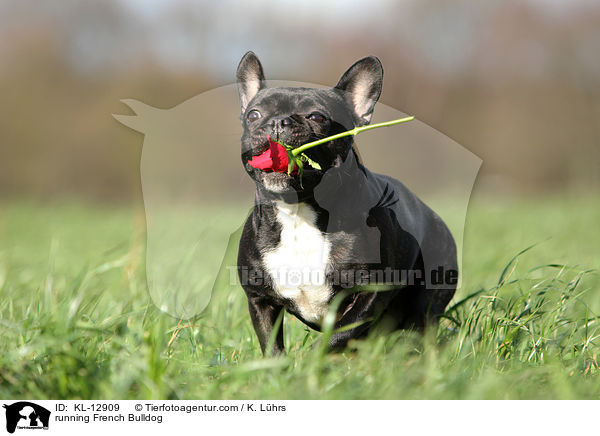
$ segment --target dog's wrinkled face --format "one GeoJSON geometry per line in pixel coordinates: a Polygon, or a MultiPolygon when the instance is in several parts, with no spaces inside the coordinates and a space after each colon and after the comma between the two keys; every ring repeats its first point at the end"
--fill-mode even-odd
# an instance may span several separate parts
{"type": "Polygon", "coordinates": [[[237,70],[238,86],[242,109],[241,118],[244,129],[242,140],[242,162],[247,172],[259,188],[272,194],[307,194],[316,187],[327,170],[340,165],[350,151],[353,142],[351,137],[342,138],[307,150],[306,155],[321,166],[321,170],[316,170],[305,164],[301,189],[298,175],[254,168],[248,163],[253,157],[263,154],[269,147],[267,136],[294,147],[348,130],[358,125],[367,124],[370,120],[375,103],[381,91],[382,71],[379,61],[375,58],[366,58],[353,65],[342,77],[336,87],[329,89],[297,88],[266,88],[261,64],[253,53],[249,52],[244,56],[237,70]]]}
{"type": "MultiPolygon", "coordinates": [[[[291,189],[296,190],[300,189],[298,176],[282,172],[264,171],[253,167],[247,162],[253,157],[261,154],[269,148],[267,135],[286,144],[297,147],[309,142],[353,128],[351,115],[342,98],[331,91],[302,88],[275,88],[261,90],[248,106],[241,117],[245,126],[242,141],[242,160],[250,176],[256,181],[272,192],[281,193],[291,189]]],[[[312,189],[319,181],[324,171],[339,163],[340,155],[344,158],[350,147],[351,141],[345,138],[345,140],[335,141],[311,149],[306,152],[307,156],[321,165],[321,170],[312,169],[307,164],[303,176],[303,187],[308,190],[312,189]]]]}

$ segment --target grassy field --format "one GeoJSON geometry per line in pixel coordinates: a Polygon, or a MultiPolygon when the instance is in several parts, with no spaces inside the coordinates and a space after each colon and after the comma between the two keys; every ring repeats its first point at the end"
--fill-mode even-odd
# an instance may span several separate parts
{"type": "MultiPolygon", "coordinates": [[[[355,350],[329,356],[310,346],[320,336],[286,314],[286,358],[262,359],[241,288],[226,285],[216,290],[206,311],[196,319],[182,322],[157,310],[147,296],[144,268],[144,214],[138,210],[69,204],[37,205],[29,203],[4,203],[0,207],[0,397],[40,399],[196,399],[600,399],[600,318],[600,279],[594,270],[600,264],[600,203],[592,196],[586,199],[540,198],[516,201],[475,199],[470,206],[465,234],[464,283],[437,331],[423,335],[407,331],[357,342],[355,350]]],[[[231,220],[222,224],[226,231],[242,219],[232,208],[231,220]]]]}

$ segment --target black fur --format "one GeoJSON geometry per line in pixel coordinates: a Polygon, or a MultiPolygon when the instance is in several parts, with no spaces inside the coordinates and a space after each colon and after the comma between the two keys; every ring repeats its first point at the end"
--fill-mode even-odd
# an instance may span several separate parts
{"type": "Polygon", "coordinates": [[[238,263],[242,285],[248,298],[250,315],[264,354],[274,329],[278,325],[271,352],[284,353],[283,323],[276,324],[284,308],[314,329],[320,329],[320,323],[305,319],[294,302],[279,295],[264,263],[264,254],[280,244],[281,225],[277,218],[276,201],[308,204],[316,215],[316,226],[331,244],[326,279],[331,288],[331,301],[339,292],[348,292],[337,313],[336,328],[358,323],[354,328],[333,334],[328,345],[332,349],[343,348],[350,339],[363,337],[379,322],[385,322],[389,328],[423,327],[441,315],[455,292],[457,273],[456,248],[451,234],[440,218],[401,183],[389,177],[372,173],[361,163],[354,149],[352,137],[345,137],[308,150],[307,155],[322,166],[322,171],[308,169],[304,172],[302,189],[297,176],[263,171],[249,166],[248,161],[268,149],[267,133],[295,146],[369,123],[381,91],[383,72],[379,60],[374,57],[364,58],[349,68],[335,87],[323,90],[308,88],[266,88],[262,66],[254,54],[249,51],[240,62],[237,75],[242,107],[242,163],[256,185],[255,207],[244,225],[239,248],[238,263]],[[372,278],[341,283],[339,278],[343,271],[414,271],[422,279],[374,292],[366,290],[360,286],[372,284],[372,278]],[[437,268],[450,273],[451,279],[434,287],[429,279],[437,268]],[[260,117],[249,120],[250,111],[258,111],[260,117]],[[248,271],[259,280],[249,280],[248,271]]]}

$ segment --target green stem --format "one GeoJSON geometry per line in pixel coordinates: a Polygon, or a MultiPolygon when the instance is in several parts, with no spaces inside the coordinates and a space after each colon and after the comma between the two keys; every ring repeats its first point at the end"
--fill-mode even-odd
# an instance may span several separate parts
{"type": "Polygon", "coordinates": [[[381,127],[385,127],[394,125],[414,120],[414,116],[410,116],[403,118],[394,120],[360,127],[356,127],[351,130],[334,135],[315,141],[305,144],[295,149],[291,152],[294,157],[307,150],[318,145],[340,138],[348,136],[353,136],[365,131],[381,127]]]}

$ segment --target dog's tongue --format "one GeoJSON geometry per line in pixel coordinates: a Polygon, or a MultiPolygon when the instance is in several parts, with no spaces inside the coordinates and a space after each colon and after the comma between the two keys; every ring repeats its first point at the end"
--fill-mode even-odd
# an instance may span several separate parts
{"type": "Polygon", "coordinates": [[[269,142],[269,148],[263,153],[257,156],[255,156],[248,162],[252,167],[266,171],[283,172],[287,172],[288,166],[288,156],[285,148],[278,143],[272,140],[268,134],[267,138],[269,142]]]}

